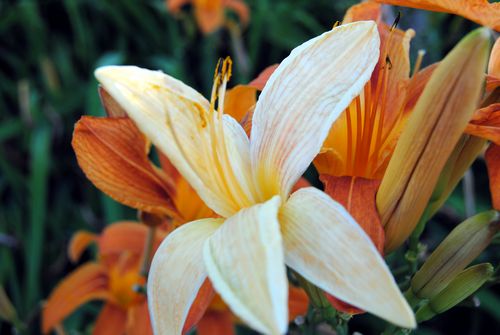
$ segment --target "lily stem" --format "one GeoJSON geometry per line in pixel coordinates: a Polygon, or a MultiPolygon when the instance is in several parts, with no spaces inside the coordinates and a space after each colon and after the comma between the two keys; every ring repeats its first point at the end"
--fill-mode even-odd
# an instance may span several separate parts
{"type": "Polygon", "coordinates": [[[146,237],[146,243],[145,243],[143,256],[141,268],[141,274],[145,277],[147,277],[149,271],[152,251],[153,251],[153,246],[155,238],[156,230],[156,226],[150,226],[146,237]]]}

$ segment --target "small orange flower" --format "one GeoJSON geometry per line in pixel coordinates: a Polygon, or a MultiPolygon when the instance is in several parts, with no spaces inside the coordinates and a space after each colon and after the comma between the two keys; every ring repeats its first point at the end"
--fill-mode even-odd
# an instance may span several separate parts
{"type": "Polygon", "coordinates": [[[174,14],[179,12],[182,6],[191,3],[194,8],[194,14],[201,31],[205,34],[211,33],[223,26],[226,20],[225,13],[225,8],[234,11],[238,16],[240,20],[244,25],[248,24],[250,15],[248,7],[243,0],[166,0],[167,8],[174,14]]]}
{"type": "Polygon", "coordinates": [[[394,5],[410,7],[432,11],[450,13],[462,16],[481,25],[489,27],[497,31],[500,31],[500,3],[491,3],[487,0],[455,0],[451,1],[437,0],[375,0],[375,1],[394,5]]]}
{"type": "MultiPolygon", "coordinates": [[[[145,295],[138,292],[137,287],[145,286],[146,278],[140,274],[141,257],[142,247],[146,239],[147,227],[133,222],[121,222],[108,226],[100,236],[84,232],[77,233],[70,244],[69,253],[73,261],[77,260],[85,248],[92,242],[96,242],[99,247],[99,258],[97,262],[89,262],[82,265],[69,275],[55,288],[44,306],[42,316],[42,330],[44,334],[48,333],[61,323],[65,318],[82,305],[92,300],[101,300],[105,302],[94,327],[93,334],[138,334],[152,334],[145,295]]],[[[156,246],[161,242],[157,239],[156,246]]]]}

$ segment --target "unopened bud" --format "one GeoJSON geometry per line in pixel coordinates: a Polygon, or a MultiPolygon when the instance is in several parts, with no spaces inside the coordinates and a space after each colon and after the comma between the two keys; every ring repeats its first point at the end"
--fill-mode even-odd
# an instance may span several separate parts
{"type": "Polygon", "coordinates": [[[445,312],[461,302],[472,294],[482,286],[494,273],[494,269],[492,265],[488,263],[483,263],[468,268],[460,273],[450,282],[448,286],[435,296],[425,305],[417,311],[416,316],[418,322],[422,322],[430,319],[436,315],[445,312]]]}
{"type": "Polygon", "coordinates": [[[416,273],[411,282],[411,289],[414,295],[420,298],[431,298],[440,292],[473,260],[489,245],[493,237],[500,229],[500,213],[496,211],[492,210],[475,215],[468,219],[456,227],[445,239],[430,256],[418,272],[416,273]]]}
{"type": "Polygon", "coordinates": [[[442,170],[464,131],[479,101],[488,57],[490,36],[487,29],[480,28],[466,36],[444,59],[436,68],[418,101],[399,139],[380,186],[377,196],[377,205],[386,234],[386,251],[390,252],[400,246],[408,237],[414,229],[422,215],[432,195],[442,170]]]}

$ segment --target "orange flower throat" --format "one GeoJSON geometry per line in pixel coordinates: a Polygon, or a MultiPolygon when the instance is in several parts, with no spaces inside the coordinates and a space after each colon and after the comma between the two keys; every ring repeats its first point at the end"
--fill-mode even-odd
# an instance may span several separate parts
{"type": "Polygon", "coordinates": [[[137,290],[137,287],[144,286],[146,282],[145,278],[141,275],[137,269],[124,269],[117,266],[110,269],[109,274],[109,290],[114,300],[113,302],[124,309],[127,309],[134,305],[138,304],[144,301],[145,295],[137,290]]]}

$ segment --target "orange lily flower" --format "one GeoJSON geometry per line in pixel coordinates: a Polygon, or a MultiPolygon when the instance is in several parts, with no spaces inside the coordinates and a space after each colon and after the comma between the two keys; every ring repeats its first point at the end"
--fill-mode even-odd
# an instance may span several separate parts
{"type": "Polygon", "coordinates": [[[241,22],[245,25],[248,25],[250,13],[248,7],[243,0],[166,0],[167,8],[174,14],[179,12],[182,6],[188,4],[192,4],[194,8],[194,14],[201,31],[206,34],[211,33],[223,26],[226,21],[225,9],[229,9],[235,12],[238,16],[241,22]]]}
{"type": "Polygon", "coordinates": [[[374,0],[378,2],[390,4],[398,6],[402,6],[439,12],[444,12],[462,16],[481,25],[489,27],[497,31],[500,31],[500,3],[491,3],[487,0],[415,0],[374,0]]]}
{"type": "MultiPolygon", "coordinates": [[[[346,15],[345,21],[372,19],[378,21],[381,34],[381,55],[378,65],[364,91],[346,110],[344,114],[333,126],[321,152],[314,162],[325,185],[325,192],[344,205],[372,239],[381,252],[390,241],[384,241],[384,234],[373,199],[406,120],[410,114],[424,88],[437,65],[433,64],[409,78],[409,43],[413,34],[411,30],[405,33],[396,29],[392,33],[388,26],[380,22],[380,5],[374,2],[366,2],[352,7],[346,15]]],[[[494,103],[475,112],[465,132],[498,142],[499,136],[498,127],[500,115],[498,111],[500,104],[494,103]]],[[[489,74],[487,80],[487,89],[492,92],[500,83],[499,65],[500,43],[497,42],[492,52],[489,74]]]]}
{"type": "MultiPolygon", "coordinates": [[[[84,232],[77,233],[71,241],[69,249],[69,257],[76,262],[84,250],[91,242],[96,242],[99,247],[99,258],[97,262],[89,262],[82,265],[69,275],[54,289],[43,308],[42,319],[42,330],[45,334],[56,328],[63,320],[80,306],[92,300],[101,300],[105,303],[94,326],[93,335],[106,334],[127,335],[152,334],[147,306],[146,296],[133,288],[145,285],[146,279],[140,272],[141,256],[148,228],[135,222],[121,222],[108,226],[100,236],[84,232]]],[[[161,241],[160,237],[156,241],[156,247],[161,241]]]]}

